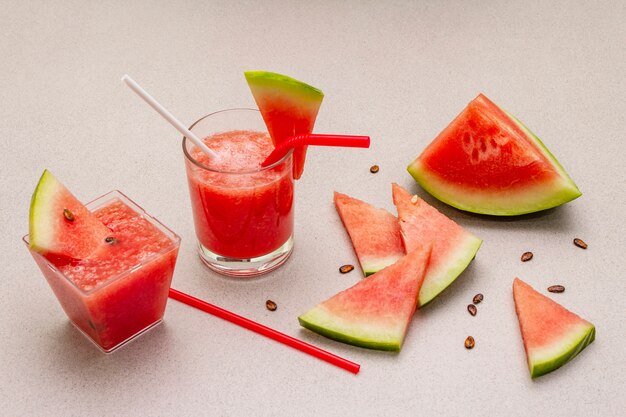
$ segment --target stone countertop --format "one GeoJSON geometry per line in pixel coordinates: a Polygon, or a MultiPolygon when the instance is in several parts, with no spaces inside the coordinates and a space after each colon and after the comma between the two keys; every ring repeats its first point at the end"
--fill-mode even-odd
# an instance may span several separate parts
{"type": "Polygon", "coordinates": [[[624,247],[626,84],[626,7],[622,1],[427,2],[322,1],[96,2],[27,2],[4,0],[0,17],[0,191],[3,268],[0,334],[0,395],[3,415],[229,416],[464,415],[619,416],[626,410],[626,376],[624,247]],[[322,89],[326,93],[315,131],[372,135],[372,149],[310,149],[304,176],[297,184],[295,251],[289,262],[268,277],[245,282],[223,279],[204,268],[195,253],[194,234],[179,135],[119,81],[124,72],[132,76],[187,123],[221,108],[255,107],[242,73],[246,69],[265,69],[291,75],[322,89]],[[362,364],[361,373],[354,375],[174,301],[169,301],[164,324],[112,355],[102,355],[68,321],[20,239],[27,231],[29,198],[44,167],[52,171],[85,202],[111,190],[119,189],[183,237],[172,286],[362,364]],[[331,202],[334,189],[393,211],[390,182],[407,187],[485,241],[476,258],[457,282],[414,318],[400,355],[370,351],[333,342],[299,327],[296,316],[319,302],[359,281],[359,270],[342,276],[336,269],[344,263],[357,264],[351,245],[331,202]],[[521,119],[550,149],[582,190],[584,196],[560,208],[516,218],[492,218],[460,212],[433,199],[416,185],[404,168],[480,91],[521,119]],[[550,284],[564,284],[566,292],[549,296],[597,325],[597,340],[564,368],[534,381],[529,377],[510,288],[516,275],[544,291],[550,284]],[[466,307],[476,292],[485,294],[476,317],[469,316],[466,307]],[[571,244],[576,236],[590,244],[586,252],[571,244]],[[462,345],[468,334],[477,340],[471,352],[462,345]],[[264,308],[268,297],[279,305],[273,313],[264,308]],[[532,262],[519,262],[524,251],[534,252],[532,262]],[[368,171],[373,163],[381,167],[376,175],[368,171]]]}

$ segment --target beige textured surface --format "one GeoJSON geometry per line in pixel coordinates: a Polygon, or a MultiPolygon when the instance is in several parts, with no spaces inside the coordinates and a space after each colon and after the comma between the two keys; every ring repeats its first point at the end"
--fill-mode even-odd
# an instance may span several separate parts
{"type": "Polygon", "coordinates": [[[624,246],[626,86],[626,8],[624,1],[416,1],[308,1],[199,1],[31,2],[0,1],[0,188],[2,268],[0,314],[0,394],[2,415],[186,415],[490,415],[619,416],[626,408],[623,392],[626,382],[624,246]],[[492,219],[462,213],[425,198],[485,241],[475,261],[456,283],[415,318],[400,355],[368,351],[335,343],[299,328],[296,315],[359,279],[357,271],[340,276],[337,266],[357,262],[331,202],[334,189],[392,210],[390,183],[395,181],[424,196],[405,171],[406,164],[481,90],[527,124],[550,148],[582,190],[583,197],[562,208],[515,219],[492,219]],[[187,122],[221,108],[255,105],[241,73],[246,69],[267,69],[288,74],[320,87],[326,94],[316,131],[372,135],[371,150],[312,149],[303,178],[297,185],[296,250],[289,262],[272,276],[243,284],[209,274],[194,253],[194,236],[178,135],[120,83],[121,75],[128,72],[187,122]],[[172,301],[168,306],[165,325],[111,356],[103,356],[70,325],[19,238],[27,231],[28,199],[43,168],[49,168],[85,201],[119,188],[184,238],[173,286],[361,363],[363,371],[356,376],[172,301]],[[510,291],[516,274],[541,289],[560,282],[567,292],[550,296],[597,325],[597,341],[563,369],[533,382],[528,375],[510,291]],[[486,295],[475,318],[466,313],[466,305],[479,290],[486,295]],[[574,247],[570,241],[578,235],[590,244],[587,252],[574,247]],[[475,336],[477,348],[467,352],[462,344],[468,334],[475,336]],[[536,257],[522,264],[518,256],[530,249],[536,257]],[[263,307],[269,297],[279,305],[274,313],[263,307]],[[378,175],[368,173],[373,163],[381,165],[378,175]]]}

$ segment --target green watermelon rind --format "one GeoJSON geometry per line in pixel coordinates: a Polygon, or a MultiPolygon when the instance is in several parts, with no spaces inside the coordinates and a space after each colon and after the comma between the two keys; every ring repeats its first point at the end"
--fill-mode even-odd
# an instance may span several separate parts
{"type": "Polygon", "coordinates": [[[560,206],[581,196],[580,191],[572,189],[563,180],[527,189],[525,194],[517,193],[508,197],[508,204],[505,208],[501,206],[501,198],[497,203],[502,207],[495,209],[493,203],[485,203],[485,196],[474,197],[475,203],[465,204],[455,198],[461,191],[457,188],[448,191],[444,191],[448,184],[429,174],[417,164],[412,164],[407,170],[425,191],[444,203],[461,210],[478,214],[498,216],[515,216],[532,213],[560,206]],[[526,202],[538,195],[547,195],[551,196],[538,203],[529,204],[526,202]],[[480,203],[475,200],[482,200],[480,203]]]}
{"type": "Polygon", "coordinates": [[[312,309],[298,317],[300,325],[325,337],[344,343],[365,348],[386,351],[400,351],[404,337],[387,336],[388,341],[380,341],[382,335],[388,333],[385,328],[381,328],[376,331],[368,332],[356,332],[354,328],[348,323],[339,323],[336,317],[328,312],[323,308],[318,306],[312,309]]]}
{"type": "Polygon", "coordinates": [[[534,378],[544,375],[559,368],[571,360],[590,344],[595,340],[595,325],[588,323],[562,337],[551,345],[548,352],[545,352],[543,355],[535,350],[531,351],[528,358],[528,363],[531,377],[534,378]]]}
{"type": "Polygon", "coordinates": [[[518,119],[514,116],[505,110],[501,109],[526,135],[539,149],[545,157],[546,157],[551,161],[561,176],[572,188],[572,195],[575,195],[572,200],[581,196],[582,194],[574,182],[557,159],[554,156],[539,138],[518,119]]]}
{"type": "Polygon", "coordinates": [[[44,218],[43,214],[51,199],[55,195],[58,188],[58,182],[50,172],[46,168],[42,175],[31,198],[29,214],[29,248],[38,252],[43,252],[49,246],[49,242],[52,237],[53,233],[52,229],[39,224],[38,220],[44,218]]]}
{"type": "Polygon", "coordinates": [[[244,74],[248,83],[255,86],[273,88],[277,88],[284,91],[288,91],[313,100],[319,101],[324,97],[324,93],[320,90],[310,85],[291,77],[276,73],[264,71],[245,71],[244,74]]]}
{"type": "Polygon", "coordinates": [[[407,170],[414,179],[430,194],[439,200],[451,206],[461,210],[481,214],[503,216],[513,216],[532,213],[556,207],[571,201],[581,196],[581,192],[559,162],[538,137],[517,119],[494,103],[509,119],[525,133],[525,137],[551,162],[559,174],[559,178],[547,184],[539,184],[535,187],[529,188],[523,193],[516,192],[506,198],[508,206],[502,207],[503,198],[495,198],[496,203],[501,207],[496,208],[493,202],[489,202],[486,196],[468,192],[464,200],[474,200],[474,203],[465,203],[458,200],[457,196],[461,190],[455,187],[450,187],[448,183],[429,173],[418,157],[408,165],[407,170]],[[537,196],[542,196],[542,199],[537,199],[537,196]],[[528,200],[533,202],[528,204],[528,200]]]}
{"type": "Polygon", "coordinates": [[[364,259],[360,261],[361,266],[364,276],[367,277],[374,274],[379,271],[393,264],[398,260],[404,256],[404,253],[396,255],[398,256],[392,255],[387,257],[375,259],[370,258],[364,259]]]}
{"type": "Polygon", "coordinates": [[[422,308],[431,302],[457,279],[466,269],[476,255],[483,242],[480,238],[466,232],[463,242],[457,246],[454,251],[450,252],[446,260],[441,262],[440,268],[436,271],[427,268],[426,276],[419,293],[418,304],[418,308],[422,308]]]}

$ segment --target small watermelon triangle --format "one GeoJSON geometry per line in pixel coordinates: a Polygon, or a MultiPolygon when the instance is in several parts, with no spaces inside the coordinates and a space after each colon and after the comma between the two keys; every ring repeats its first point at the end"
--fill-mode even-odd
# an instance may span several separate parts
{"type": "Polygon", "coordinates": [[[429,243],[405,256],[392,265],[362,280],[352,287],[339,293],[298,317],[302,326],[329,338],[342,342],[366,348],[393,351],[400,351],[410,321],[416,308],[417,295],[421,286],[431,249],[429,243]]]}
{"type": "Polygon", "coordinates": [[[46,169],[41,177],[31,200],[29,216],[29,245],[31,249],[49,258],[56,258],[60,260],[83,259],[88,257],[99,248],[106,245],[105,240],[112,232],[101,222],[61,183],[46,169]]]}
{"type": "Polygon", "coordinates": [[[415,195],[411,196],[406,190],[394,182],[392,186],[393,200],[396,206],[400,223],[401,235],[407,252],[413,250],[427,242],[432,242],[433,248],[425,279],[419,294],[418,307],[422,307],[431,301],[451,284],[464,271],[475,256],[483,241],[466,231],[456,223],[415,195]]]}
{"type": "MultiPolygon", "coordinates": [[[[312,132],[318,112],[324,96],[323,91],[290,77],[275,73],[263,71],[246,71],[244,74],[259,109],[262,115],[271,137],[275,145],[281,143],[290,137],[299,134],[307,134],[312,132]]],[[[307,146],[302,146],[294,149],[293,160],[293,171],[295,179],[299,179],[303,172],[307,146]]]]}
{"type": "Polygon", "coordinates": [[[334,192],[334,201],[337,211],[349,235],[363,272],[366,277],[392,264],[405,255],[405,251],[402,242],[397,218],[387,211],[373,206],[367,203],[340,193],[334,192]]]}
{"type": "Polygon", "coordinates": [[[531,376],[533,378],[546,374],[562,366],[577,355],[595,339],[595,329],[594,325],[576,315],[549,298],[541,294],[520,279],[516,278],[513,284],[513,292],[514,300],[531,376]]]}

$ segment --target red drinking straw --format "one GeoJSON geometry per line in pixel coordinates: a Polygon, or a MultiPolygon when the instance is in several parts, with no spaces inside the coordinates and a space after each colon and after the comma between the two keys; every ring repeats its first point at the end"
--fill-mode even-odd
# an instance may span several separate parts
{"type": "Polygon", "coordinates": [[[266,167],[278,161],[293,147],[304,145],[327,146],[369,148],[370,144],[370,136],[340,135],[318,134],[303,134],[293,136],[281,143],[277,145],[270,155],[264,161],[261,166],[266,167]]]}
{"type": "Polygon", "coordinates": [[[337,366],[355,374],[360,371],[360,365],[345,359],[295,338],[233,313],[199,299],[172,288],[169,289],[169,297],[173,299],[218,317],[272,339],[337,366]]]}

